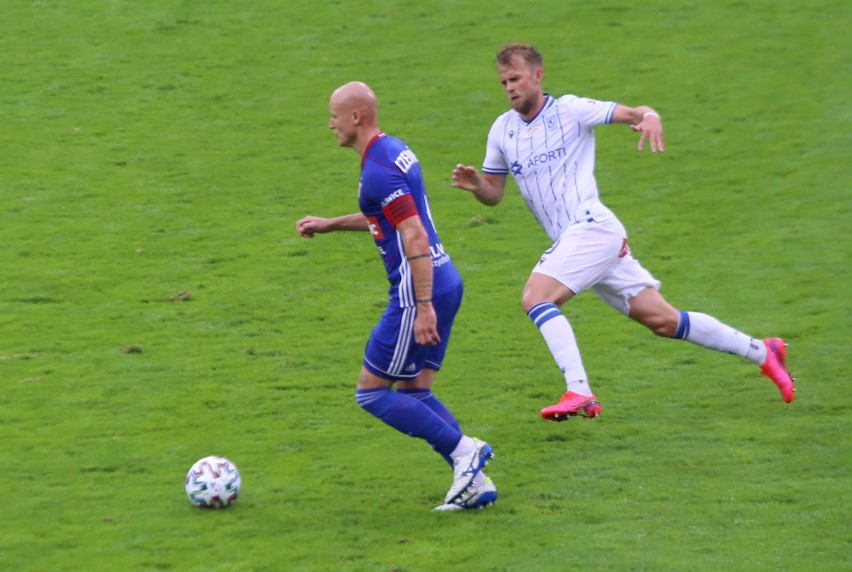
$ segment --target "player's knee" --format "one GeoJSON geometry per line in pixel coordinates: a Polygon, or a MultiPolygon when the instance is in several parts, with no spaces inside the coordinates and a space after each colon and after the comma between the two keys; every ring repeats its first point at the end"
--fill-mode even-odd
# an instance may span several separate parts
{"type": "Polygon", "coordinates": [[[521,306],[525,313],[529,313],[530,310],[536,306],[543,303],[554,303],[558,307],[560,307],[564,301],[563,299],[555,299],[549,296],[543,296],[530,290],[525,290],[521,297],[521,306]]]}
{"type": "Polygon", "coordinates": [[[521,298],[521,304],[524,311],[528,313],[531,309],[540,304],[545,303],[553,303],[559,308],[572,297],[574,296],[574,292],[558,281],[548,276],[540,274],[533,273],[525,284],[521,298]]]}

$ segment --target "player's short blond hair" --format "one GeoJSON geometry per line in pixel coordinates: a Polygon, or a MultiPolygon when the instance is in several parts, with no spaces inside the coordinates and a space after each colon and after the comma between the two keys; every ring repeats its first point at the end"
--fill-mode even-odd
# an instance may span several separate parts
{"type": "Polygon", "coordinates": [[[517,55],[521,56],[527,64],[533,67],[543,67],[543,58],[541,54],[537,49],[530,45],[520,44],[509,44],[504,46],[498,51],[496,59],[497,65],[506,66],[510,65],[513,57],[517,55]]]}

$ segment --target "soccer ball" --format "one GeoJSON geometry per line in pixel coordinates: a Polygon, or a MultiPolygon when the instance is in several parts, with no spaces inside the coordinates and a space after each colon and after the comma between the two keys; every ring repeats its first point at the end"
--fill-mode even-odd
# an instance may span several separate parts
{"type": "Polygon", "coordinates": [[[209,456],[196,461],[188,471],[185,481],[185,490],[190,501],[196,506],[203,508],[226,508],[235,501],[239,495],[241,484],[241,476],[235,465],[227,459],[219,456],[209,456]]]}

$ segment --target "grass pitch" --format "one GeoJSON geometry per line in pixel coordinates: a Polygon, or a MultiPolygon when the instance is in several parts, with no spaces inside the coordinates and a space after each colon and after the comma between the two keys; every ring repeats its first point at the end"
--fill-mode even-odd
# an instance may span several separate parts
{"type": "Polygon", "coordinates": [[[452,7],[436,2],[316,2],[297,6],[274,2],[9,2],[0,23],[0,214],[0,460],[5,468],[0,570],[546,570],[575,566],[603,570],[849,570],[849,348],[849,133],[850,9],[842,1],[672,4],[664,1],[536,5],[483,1],[452,7]],[[513,40],[530,41],[545,53],[547,90],[655,106],[665,119],[666,154],[636,153],[636,136],[618,126],[599,128],[598,176],[603,199],[625,221],[637,257],[664,283],[664,293],[677,307],[705,311],[757,337],[782,336],[790,342],[790,365],[798,380],[797,401],[787,406],[750,363],[651,335],[586,294],[566,306],[605,414],[594,422],[543,423],[536,412],[561,394],[562,379],[519,305],[520,290],[536,257],[549,245],[511,186],[502,205],[491,210],[449,185],[454,163],[480,164],[487,128],[506,105],[491,62],[499,45],[513,40]],[[361,411],[352,400],[363,344],[385,301],[385,279],[369,237],[346,234],[299,239],[293,225],[303,215],[354,212],[358,157],[336,147],[326,125],[330,90],[353,78],[368,82],[379,96],[382,128],[408,141],[422,162],[441,238],[466,278],[466,298],[436,391],[458,415],[468,433],[490,440],[498,455],[488,469],[502,495],[492,509],[462,514],[432,514],[450,482],[447,467],[422,443],[394,433],[361,411]],[[230,457],[242,471],[244,491],[233,509],[198,511],[186,501],[181,481],[192,462],[211,453],[230,457]]]}

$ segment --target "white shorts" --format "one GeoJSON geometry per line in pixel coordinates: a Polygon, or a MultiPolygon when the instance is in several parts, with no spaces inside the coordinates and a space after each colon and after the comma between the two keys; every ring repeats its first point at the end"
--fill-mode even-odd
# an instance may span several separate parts
{"type": "Polygon", "coordinates": [[[624,227],[615,216],[602,221],[582,222],[569,227],[543,255],[532,271],[555,279],[577,294],[590,289],[602,300],[625,315],[629,312],[628,301],[647,287],[659,288],[661,284],[630,254],[624,227]]]}

